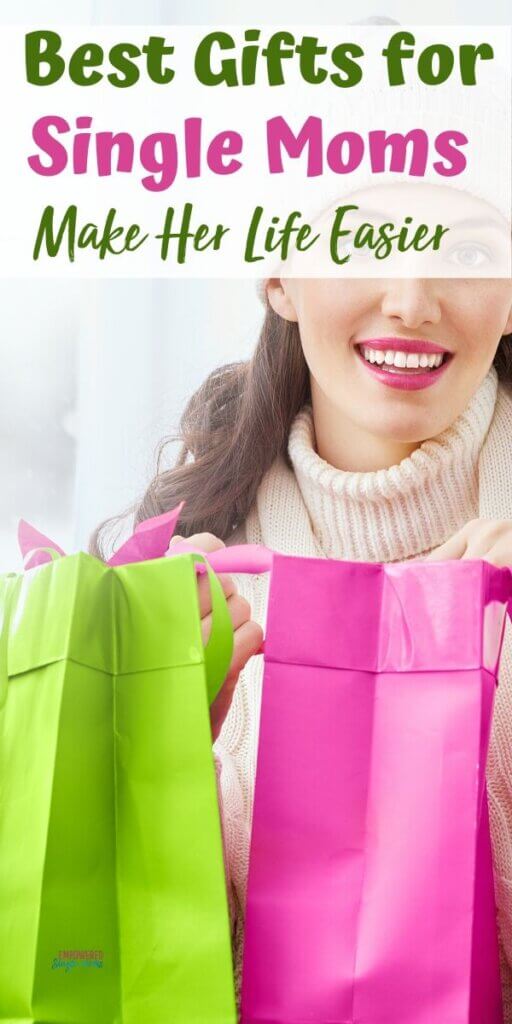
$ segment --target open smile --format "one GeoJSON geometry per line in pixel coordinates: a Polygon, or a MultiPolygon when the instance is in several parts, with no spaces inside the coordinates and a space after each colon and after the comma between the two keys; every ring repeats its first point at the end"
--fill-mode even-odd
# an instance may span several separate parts
{"type": "Polygon", "coordinates": [[[437,382],[446,370],[454,354],[446,349],[422,339],[402,339],[393,337],[365,339],[354,344],[360,360],[370,373],[381,382],[392,387],[411,390],[421,389],[432,385],[437,382]]]}

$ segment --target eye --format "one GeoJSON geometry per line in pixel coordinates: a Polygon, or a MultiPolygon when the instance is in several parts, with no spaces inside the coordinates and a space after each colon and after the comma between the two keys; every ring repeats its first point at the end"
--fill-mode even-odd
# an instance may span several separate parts
{"type": "Polygon", "coordinates": [[[352,259],[357,256],[357,251],[354,247],[352,242],[346,239],[344,242],[338,245],[337,250],[338,257],[341,258],[348,256],[352,259]]]}
{"type": "Polygon", "coordinates": [[[447,256],[449,261],[467,269],[476,269],[487,263],[492,262],[492,254],[488,248],[480,244],[469,242],[465,242],[451,249],[447,256]]]}
{"type": "Polygon", "coordinates": [[[365,261],[373,261],[375,257],[374,251],[368,247],[356,247],[353,240],[347,238],[342,242],[340,241],[337,246],[337,253],[339,257],[349,256],[352,262],[356,260],[359,262],[365,261]]]}

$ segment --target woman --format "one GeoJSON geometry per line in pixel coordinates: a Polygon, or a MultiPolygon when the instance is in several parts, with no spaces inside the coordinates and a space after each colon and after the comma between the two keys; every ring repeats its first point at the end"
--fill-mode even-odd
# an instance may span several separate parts
{"type": "MultiPolygon", "coordinates": [[[[189,402],[181,423],[182,451],[176,467],[156,474],[136,515],[139,521],[186,501],[178,530],[206,552],[228,543],[262,543],[275,550],[295,555],[377,561],[435,558],[486,558],[499,565],[512,564],[512,282],[508,279],[272,279],[265,283],[266,315],[253,359],[214,371],[189,402]]],[[[251,658],[261,643],[269,580],[265,575],[222,579],[236,631],[232,668],[211,713],[220,794],[238,995],[240,991],[244,912],[260,705],[262,658],[251,658]]],[[[487,770],[498,912],[505,1022],[512,1022],[512,746],[509,739],[512,710],[512,632],[507,625],[487,770]]],[[[205,637],[208,632],[209,601],[205,581],[199,584],[205,637]]]]}

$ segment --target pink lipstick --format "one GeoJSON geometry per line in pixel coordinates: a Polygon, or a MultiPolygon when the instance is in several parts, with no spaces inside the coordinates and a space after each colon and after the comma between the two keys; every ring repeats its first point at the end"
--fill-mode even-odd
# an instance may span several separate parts
{"type": "Polygon", "coordinates": [[[380,337],[359,340],[354,343],[360,360],[372,376],[388,386],[405,390],[417,390],[434,385],[445,372],[453,356],[449,350],[437,344],[421,339],[405,339],[397,337],[380,337]]]}

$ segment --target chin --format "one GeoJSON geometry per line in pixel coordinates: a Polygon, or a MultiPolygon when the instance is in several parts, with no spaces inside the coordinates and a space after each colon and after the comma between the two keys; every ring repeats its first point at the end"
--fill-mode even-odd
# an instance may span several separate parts
{"type": "MultiPolygon", "coordinates": [[[[384,437],[390,441],[402,444],[420,444],[442,432],[449,424],[436,417],[421,415],[411,411],[408,415],[403,415],[396,417],[383,418],[373,424],[370,431],[380,438],[384,437]]],[[[368,423],[365,423],[366,429],[368,429],[368,423]]]]}

